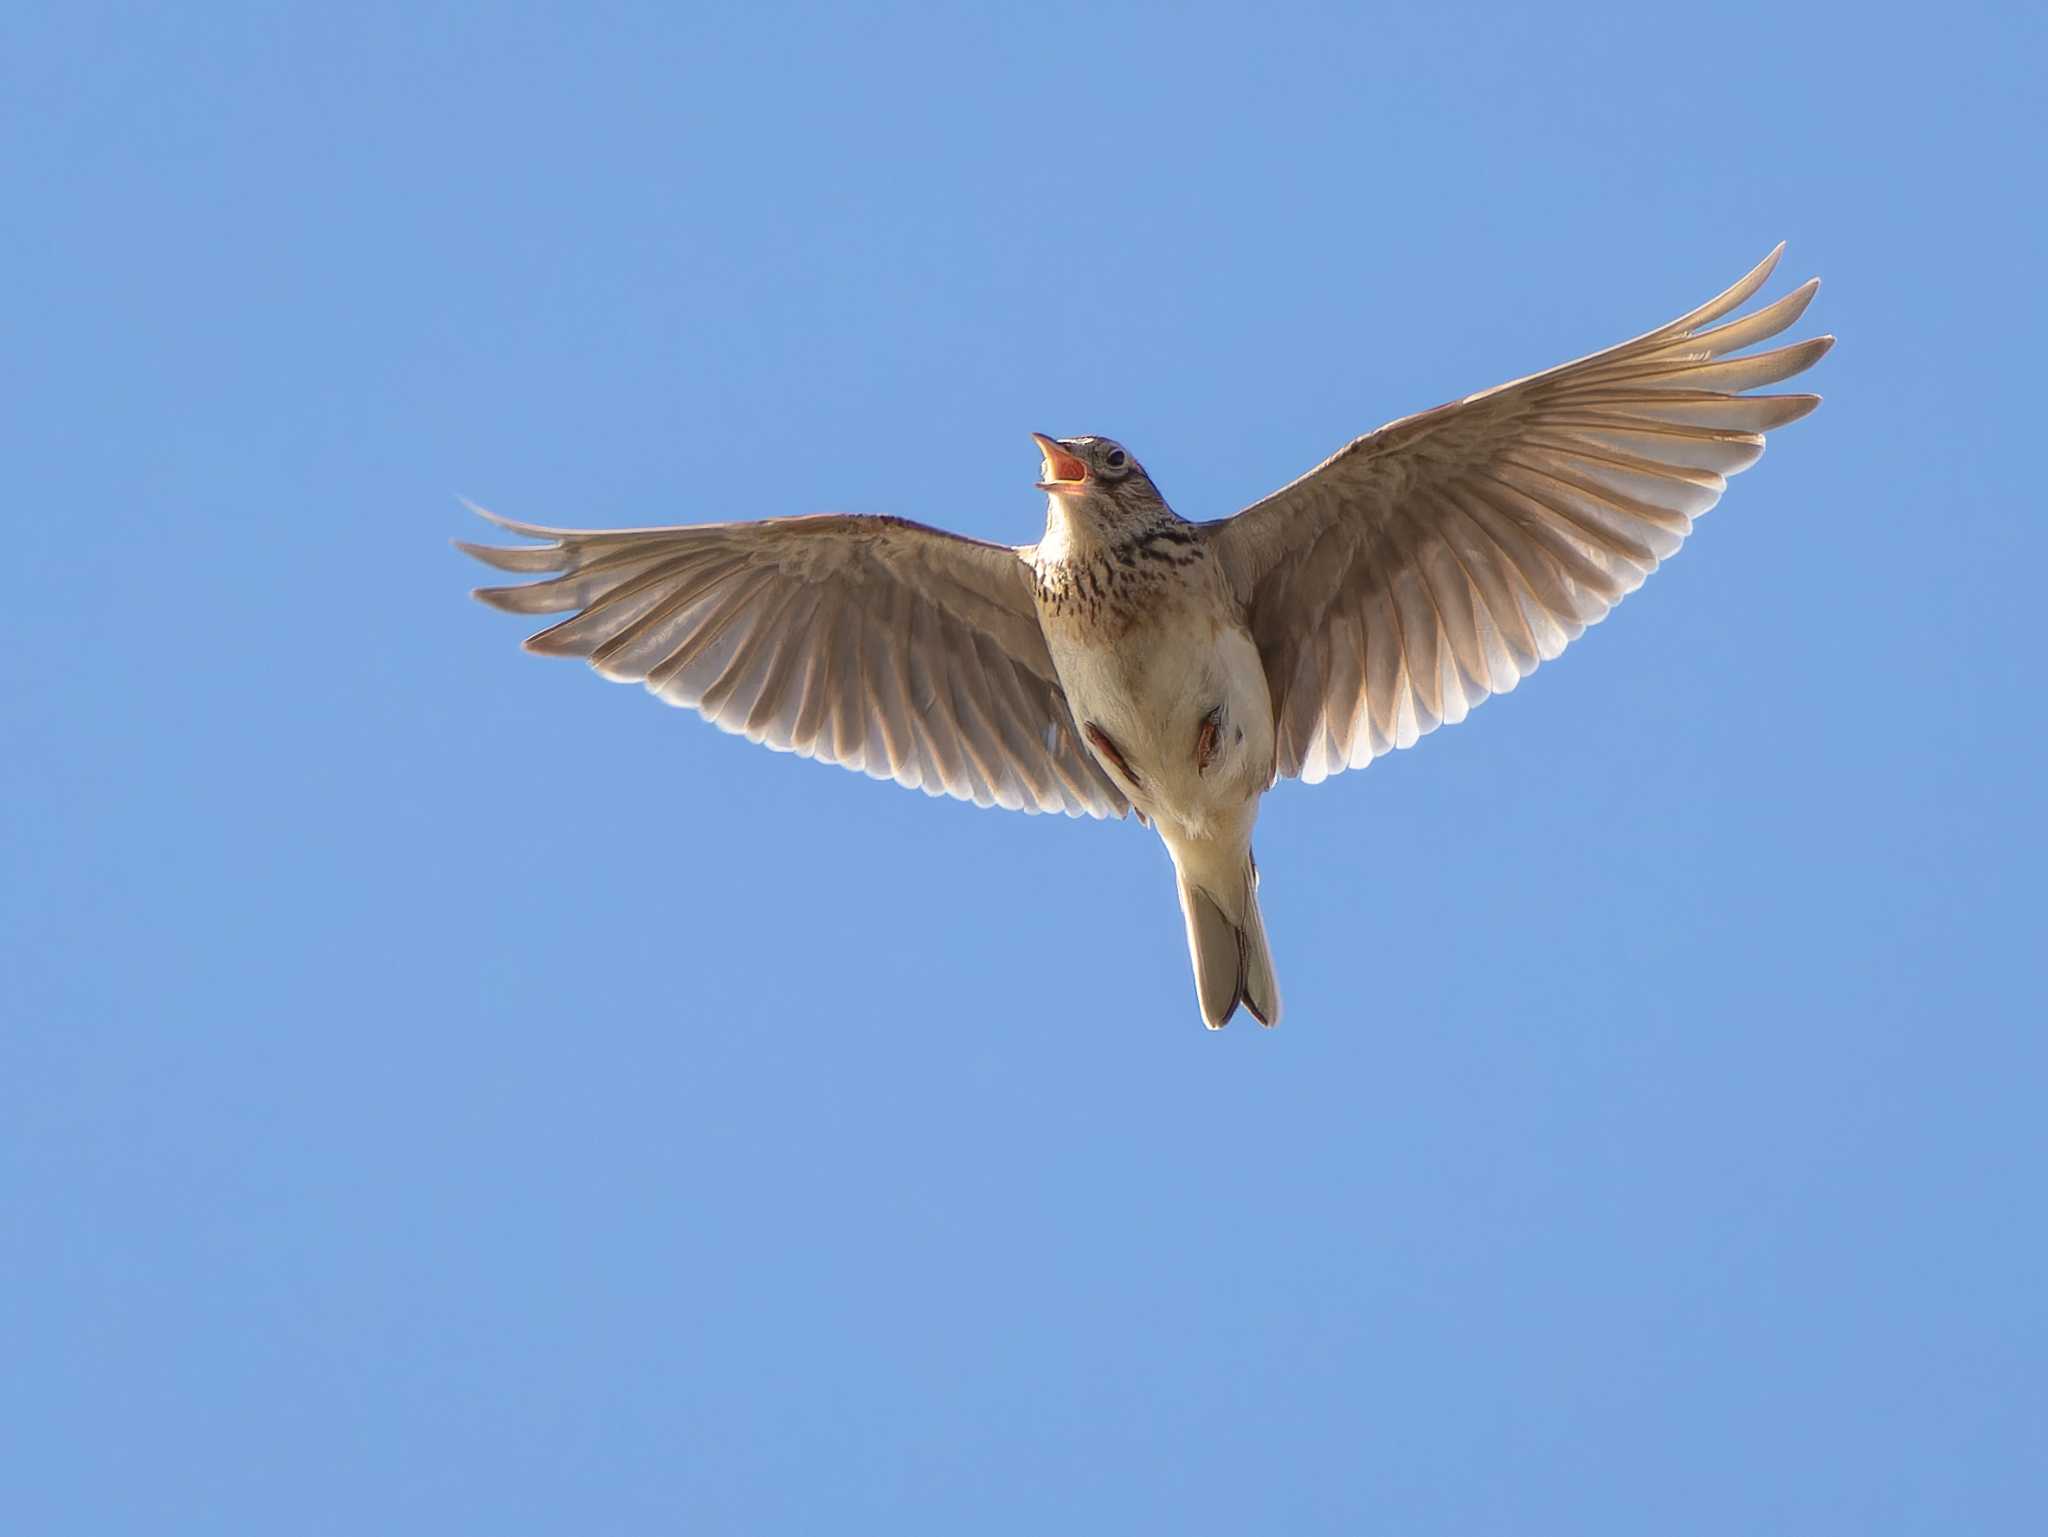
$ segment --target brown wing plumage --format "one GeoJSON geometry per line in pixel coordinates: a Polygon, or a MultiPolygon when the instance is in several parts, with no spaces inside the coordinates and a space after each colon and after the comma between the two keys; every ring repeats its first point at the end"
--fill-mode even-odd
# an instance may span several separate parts
{"type": "Polygon", "coordinates": [[[643,683],[658,696],[756,742],[982,805],[1100,817],[1122,817],[1128,804],[1081,745],[1038,624],[1024,563],[1015,551],[894,518],[831,515],[664,528],[585,532],[518,523],[482,513],[511,532],[548,543],[510,548],[460,544],[462,549],[500,570],[547,576],[527,585],[478,589],[477,597],[516,614],[572,613],[525,643],[536,653],[582,657],[609,680],[643,683]]]}
{"type": "Polygon", "coordinates": [[[1605,351],[1390,424],[1352,443],[1314,471],[1234,517],[1204,526],[1248,615],[1275,701],[1278,773],[1316,782],[1456,721],[1491,694],[1505,692],[1603,616],[1679,546],[1693,523],[1764,450],[1764,432],[1808,414],[1819,396],[1739,394],[1801,373],[1833,345],[1827,336],[1736,359],[1726,355],[1777,334],[1797,320],[1819,286],[1816,279],[1755,313],[1707,330],[1764,285],[1783,245],[1721,296],[1661,328],[1605,351]]]}

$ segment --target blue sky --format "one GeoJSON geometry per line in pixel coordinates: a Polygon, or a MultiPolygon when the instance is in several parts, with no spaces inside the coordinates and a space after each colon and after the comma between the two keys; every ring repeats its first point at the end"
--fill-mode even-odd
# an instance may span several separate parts
{"type": "Polygon", "coordinates": [[[26,1532],[1892,1532],[2029,1530],[2048,1518],[2039,673],[2042,23],[2008,7],[1948,6],[1928,25],[1821,7],[1496,9],[871,9],[371,4],[25,10],[0,49],[9,379],[0,443],[12,572],[0,839],[0,1525],[26,1532]],[[1165,857],[1142,829],[975,811],[755,748],[570,664],[522,656],[520,623],[470,603],[463,494],[514,517],[592,526],[872,509],[1025,543],[1043,518],[1028,430],[1119,436],[1188,517],[1229,513],[1381,421],[1620,340],[1710,295],[1787,238],[1777,293],[1818,272],[1822,411],[1780,435],[1666,571],[1516,693],[1364,772],[1269,797],[1258,844],[1286,1024],[1200,1029],[1165,857]]]}

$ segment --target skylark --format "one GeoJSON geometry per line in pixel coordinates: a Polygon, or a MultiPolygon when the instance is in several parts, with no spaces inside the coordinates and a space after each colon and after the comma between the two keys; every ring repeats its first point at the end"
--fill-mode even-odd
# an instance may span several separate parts
{"type": "Polygon", "coordinates": [[[1233,518],[1192,523],[1175,514],[1133,454],[1109,438],[1036,435],[1048,512],[1041,541],[1012,549],[889,516],[828,515],[589,533],[486,518],[541,545],[461,548],[498,569],[547,578],[475,594],[517,614],[572,613],[525,642],[536,653],[577,657],[751,740],[976,804],[1107,818],[1133,811],[1163,839],[1175,867],[1202,1019],[1220,1029],[1240,1004],[1266,1026],[1280,1020],[1281,1000],[1258,904],[1252,835],[1261,797],[1281,775],[1316,782],[1416,740],[1518,682],[1632,592],[1764,449],[1763,433],[1810,413],[1817,395],[1740,393],[1797,375],[1829,350],[1831,336],[1730,358],[1793,324],[1816,293],[1817,279],[1750,315],[1715,325],[1762,288],[1783,245],[1732,287],[1674,322],[1603,352],[1385,425],[1233,518]]]}

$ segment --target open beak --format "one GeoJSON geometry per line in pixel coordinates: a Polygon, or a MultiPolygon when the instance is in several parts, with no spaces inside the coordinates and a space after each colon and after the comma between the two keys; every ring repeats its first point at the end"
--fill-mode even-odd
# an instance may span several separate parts
{"type": "Polygon", "coordinates": [[[1038,488],[1049,493],[1071,495],[1079,491],[1087,482],[1087,470],[1084,463],[1044,434],[1032,433],[1032,438],[1040,450],[1043,460],[1042,472],[1044,477],[1038,484],[1038,488]]]}

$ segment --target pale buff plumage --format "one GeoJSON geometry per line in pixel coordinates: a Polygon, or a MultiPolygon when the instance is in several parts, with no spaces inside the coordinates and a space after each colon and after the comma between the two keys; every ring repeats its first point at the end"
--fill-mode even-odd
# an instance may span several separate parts
{"type": "Polygon", "coordinates": [[[1317,781],[1413,741],[1522,679],[1630,593],[1763,449],[1763,433],[1808,413],[1818,396],[1741,394],[1804,371],[1832,345],[1827,336],[1733,359],[1798,320],[1818,283],[1717,327],[1766,282],[1783,246],[1715,300],[1631,342],[1385,426],[1357,440],[1301,479],[1228,520],[1188,524],[1172,513],[1128,452],[1106,439],[1042,440],[1049,508],[1045,538],[1022,549],[982,543],[896,518],[830,515],[599,533],[492,520],[540,545],[462,548],[498,568],[545,579],[477,594],[512,612],[571,615],[526,642],[536,652],[584,657],[607,678],[635,682],[751,740],[980,804],[1108,818],[1134,808],[1157,829],[1175,861],[1204,1022],[1220,1027],[1240,1001],[1270,1024],[1280,1007],[1257,901],[1250,840],[1260,797],[1278,775],[1317,781]]]}

